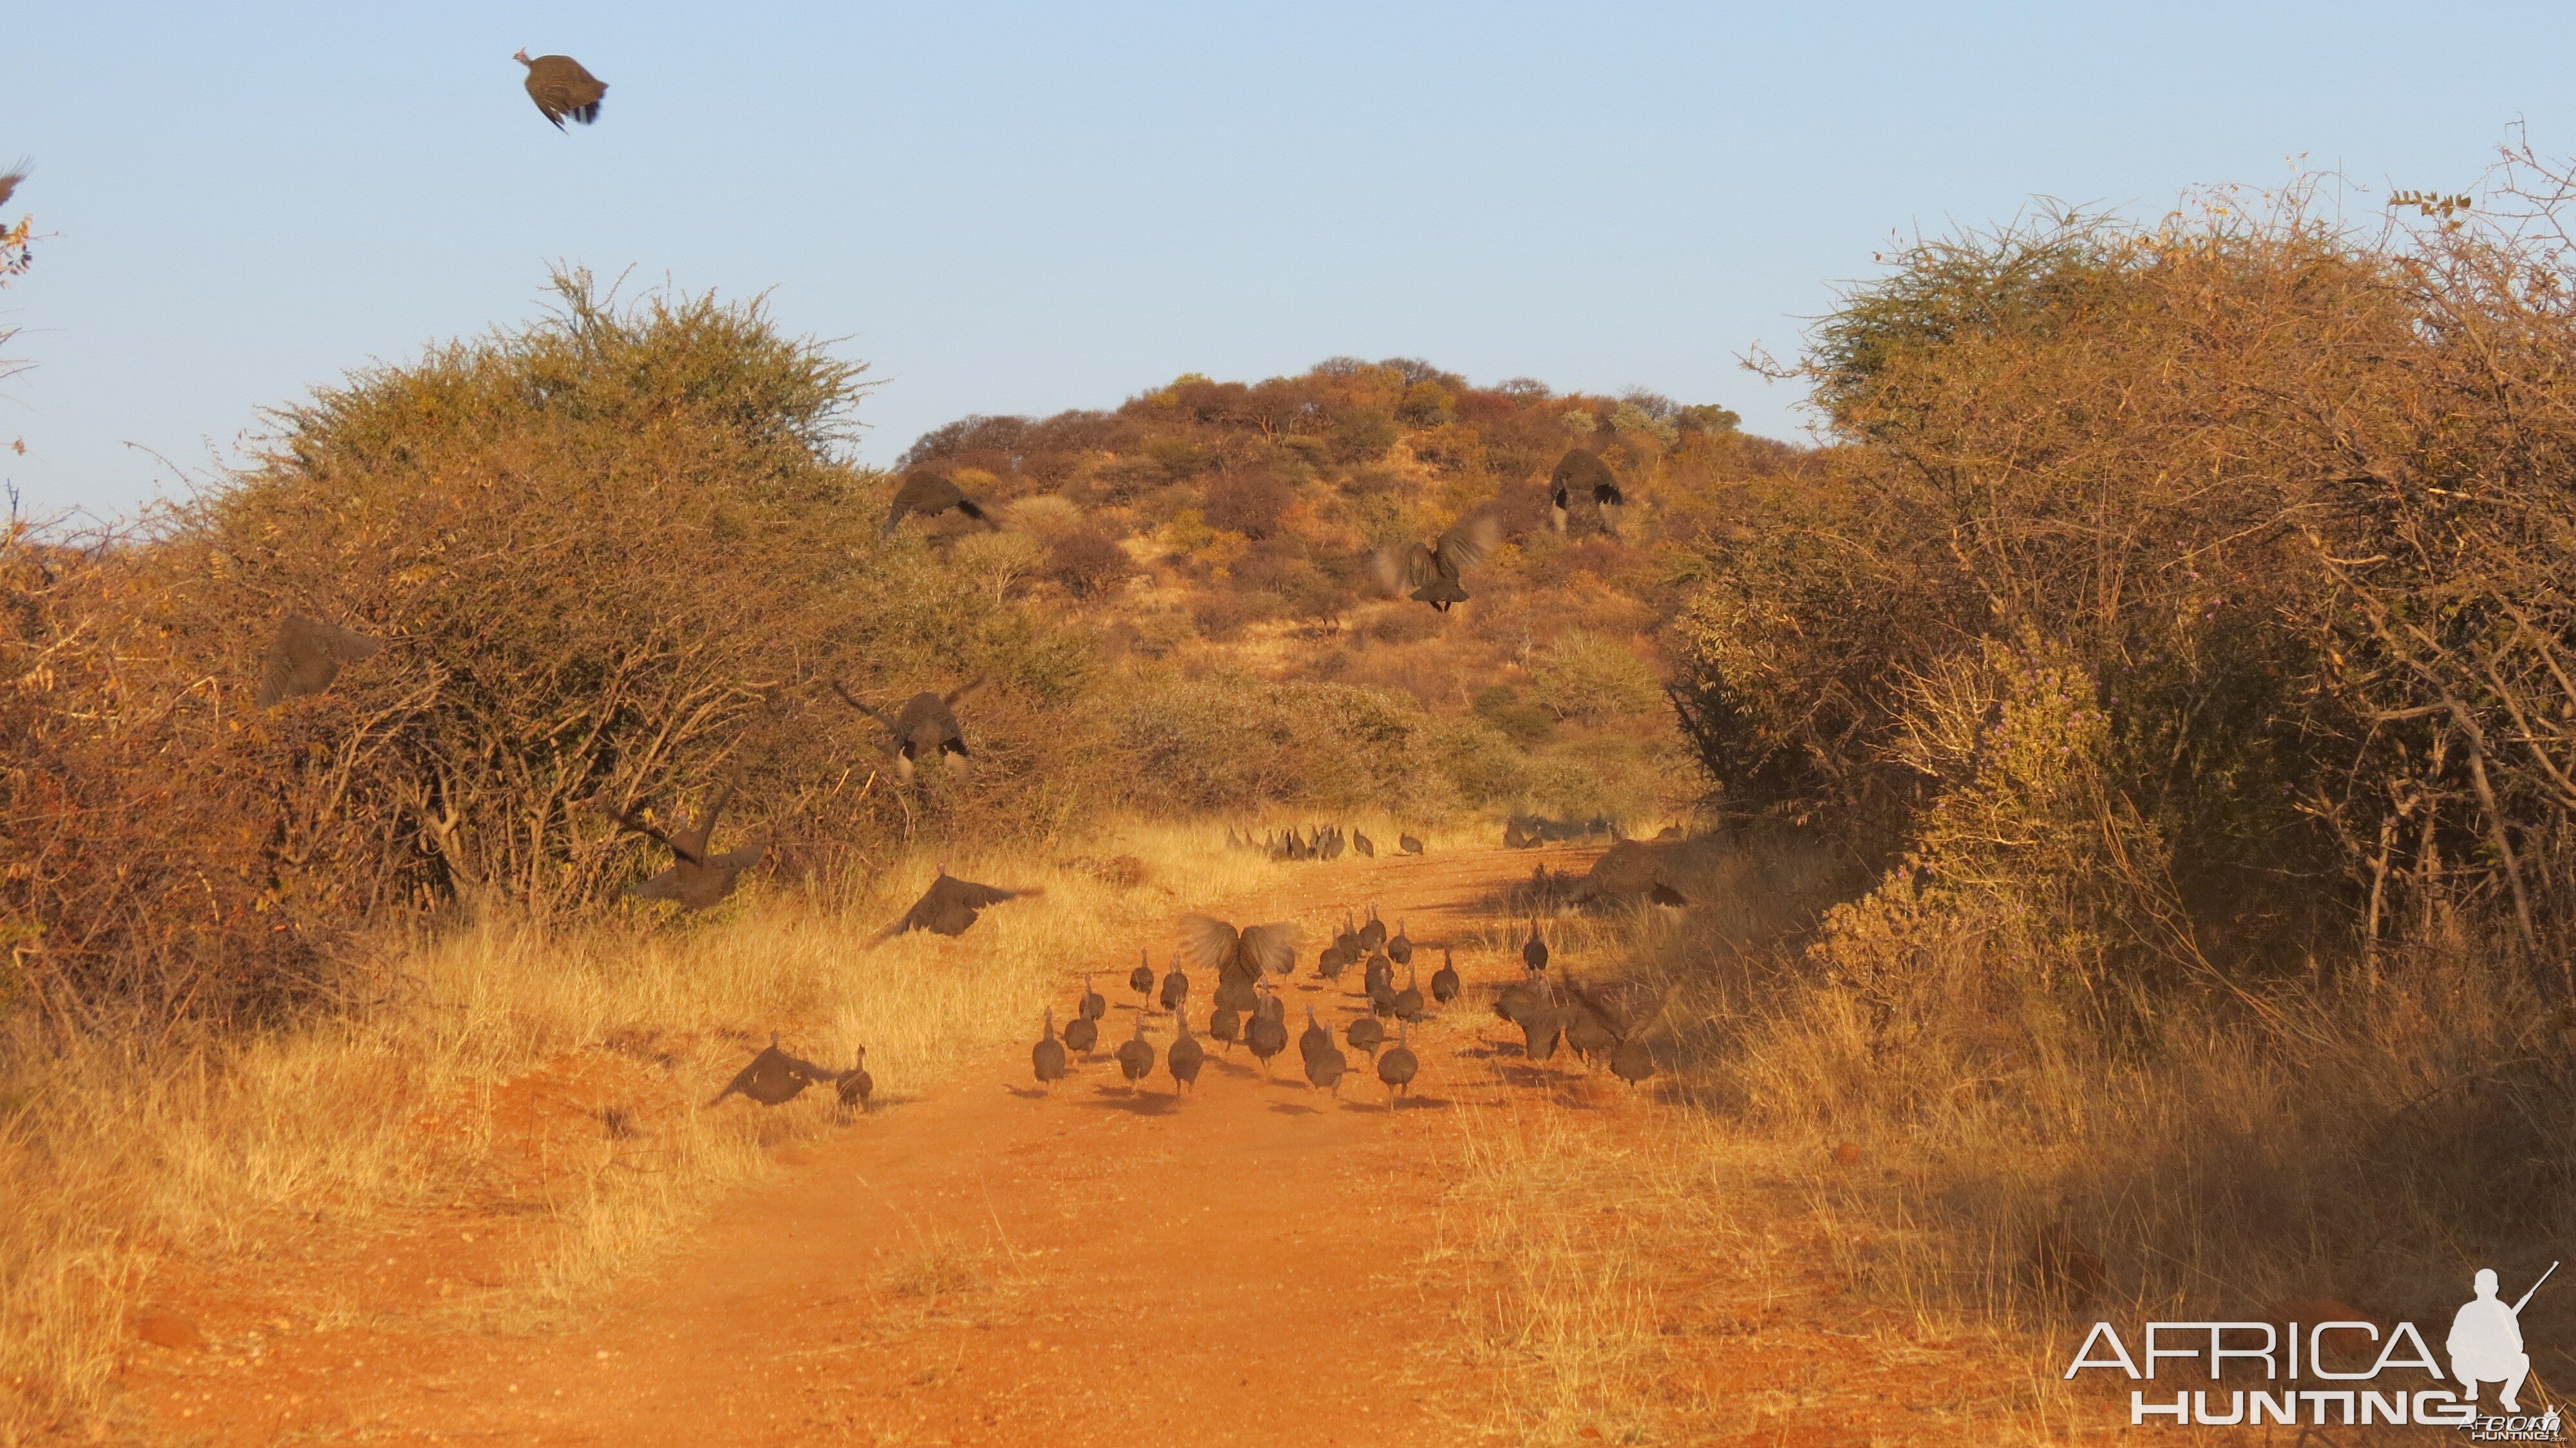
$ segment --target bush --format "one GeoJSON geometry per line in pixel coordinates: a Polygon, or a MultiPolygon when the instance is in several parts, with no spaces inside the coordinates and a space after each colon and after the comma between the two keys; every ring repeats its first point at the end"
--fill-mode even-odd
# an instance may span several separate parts
{"type": "Polygon", "coordinates": [[[1118,543],[1093,527],[1084,526],[1061,533],[1047,548],[1047,575],[1075,594],[1086,597],[1101,597],[1116,590],[1138,571],[1131,557],[1118,543]]]}
{"type": "Polygon", "coordinates": [[[1661,681],[1653,668],[1616,640],[1585,630],[1572,630],[1541,651],[1529,668],[1534,700],[1559,719],[1590,723],[1656,710],[1662,704],[1661,681]]]}
{"type": "Polygon", "coordinates": [[[823,691],[826,676],[881,698],[988,674],[974,724],[982,769],[933,810],[938,829],[1020,827],[1057,818],[1083,787],[1082,739],[1055,719],[1092,677],[1089,640],[1040,628],[907,532],[880,542],[884,483],[838,461],[861,371],[775,329],[757,307],[667,295],[617,313],[578,275],[559,278],[559,314],[522,331],[438,348],[416,364],[372,369],[279,413],[280,439],[250,470],[171,517],[156,536],[46,568],[23,535],[10,539],[4,654],[12,675],[48,679],[0,703],[0,919],[43,944],[13,955],[14,991],[71,1020],[167,1013],[236,1020],[314,995],[336,943],[375,910],[456,896],[513,898],[547,911],[586,909],[653,864],[656,851],[575,806],[591,797],[693,812],[722,781],[742,787],[719,840],[769,834],[782,864],[808,869],[904,826],[890,790],[860,794],[883,737],[823,691]],[[329,618],[395,641],[321,695],[255,714],[247,704],[268,634],[287,611],[329,618]]]}
{"type": "Polygon", "coordinates": [[[1237,532],[1256,541],[1273,537],[1294,496],[1287,484],[1265,469],[1227,472],[1208,484],[1204,517],[1213,529],[1237,532]]]}

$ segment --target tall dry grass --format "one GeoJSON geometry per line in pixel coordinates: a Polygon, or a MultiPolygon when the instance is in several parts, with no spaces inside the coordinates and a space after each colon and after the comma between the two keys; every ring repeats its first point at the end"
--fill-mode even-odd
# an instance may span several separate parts
{"type": "MultiPolygon", "coordinates": [[[[2259,1011],[2225,993],[2160,1001],[2151,1031],[2108,1039],[1993,954],[2020,939],[1997,922],[1927,914],[1890,942],[1907,967],[1864,982],[1829,968],[1828,904],[1858,876],[1825,848],[1784,836],[1703,847],[1685,886],[1695,909],[1565,921],[1551,928],[1561,963],[1658,1007],[1652,1024],[1667,1070],[1645,1108],[1607,1090],[1465,1125],[1463,1169],[1429,1275],[1474,1278],[1455,1295],[1471,1357],[1503,1387],[1481,1410],[1488,1435],[1513,1442],[1682,1442],[1753,1426],[1760,1386],[1731,1419],[1702,1391],[1709,1333],[1768,1337],[1776,1359],[1847,1361],[1864,1389],[1868,1364],[1955,1363],[1959,1391],[1915,1381],[1914,1423],[1928,1441],[2062,1441],[2111,1412],[2058,1376],[2089,1323],[2278,1317],[2287,1304],[2328,1298],[2438,1335],[2480,1266],[2528,1284],[2576,1229],[2576,1187],[2562,1145],[2576,1129],[2576,1019],[2513,961],[2509,946],[2418,952],[2378,975],[2320,976],[2273,994],[2259,1011]],[[1800,1354],[1795,1304],[1813,1305],[1832,1283],[1821,1330],[1849,1337],[1800,1354]]],[[[2540,1388],[2576,1381],[2576,1296],[2542,1291],[2524,1317],[2540,1388]]]]}
{"type": "MultiPolygon", "coordinates": [[[[404,1210],[432,1205],[498,1212],[538,1224],[507,1288],[457,1307],[457,1322],[521,1326],[569,1312],[671,1243],[727,1193],[774,1170],[772,1148],[833,1130],[835,1114],[814,1091],[778,1111],[700,1108],[774,1029],[800,1054],[840,1067],[864,1044],[879,1101],[900,1104],[998,1043],[1031,1034],[1042,1002],[1069,1000],[1069,975],[1085,964],[1124,959],[1125,942],[1187,902],[1218,900],[1267,883],[1282,869],[1191,828],[1137,825],[1038,857],[989,851],[947,857],[955,873],[1046,891],[993,909],[963,938],[907,935],[863,954],[862,943],[929,881],[930,861],[906,859],[877,877],[810,892],[753,889],[706,918],[667,922],[648,915],[551,931],[513,914],[378,944],[374,1002],[298,1028],[216,1042],[190,1053],[145,1060],[89,1039],[60,1056],[12,1051],[20,1065],[0,1086],[0,1174],[10,1206],[0,1214],[0,1443],[92,1418],[110,1398],[132,1311],[152,1298],[157,1277],[245,1260],[280,1243],[375,1231],[404,1210]],[[605,1082],[602,1129],[538,1141],[539,1167],[505,1111],[514,1084],[549,1071],[605,1082]],[[1142,863],[1141,884],[1098,862],[1122,854],[1142,863]]],[[[360,1311],[355,1302],[310,1304],[320,1317],[360,1311]]]]}

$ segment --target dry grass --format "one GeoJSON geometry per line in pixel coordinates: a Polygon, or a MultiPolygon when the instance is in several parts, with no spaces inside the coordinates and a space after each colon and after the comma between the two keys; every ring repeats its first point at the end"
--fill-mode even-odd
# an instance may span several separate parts
{"type": "MultiPolygon", "coordinates": [[[[2481,1265],[2527,1283],[2570,1230],[2564,1156],[2547,1148],[2568,1130],[2569,1013],[2551,1010],[2526,975],[2474,953],[2412,958],[2380,980],[2320,981],[2276,999],[2271,1023],[2215,1002],[2166,1002],[2155,1039],[2109,1047],[2041,1004],[1997,996],[1970,929],[1918,928],[1908,991],[1875,1002],[1799,963],[1794,947],[1837,877],[1830,859],[1773,840],[1709,851],[1692,890],[1698,910],[1561,920],[1550,928],[1560,958],[1590,979],[1608,959],[1634,996],[1656,1001],[1669,1070],[1646,1105],[1599,1081],[1465,1127],[1465,1168],[1427,1274],[1454,1292],[1474,1360],[1500,1384],[1479,1426],[1497,1440],[1680,1442],[1871,1415],[1900,1404],[1906,1441],[2059,1442],[2119,1416],[2058,1373],[2089,1323],[2259,1317],[2298,1299],[2330,1298],[2438,1333],[2481,1265]],[[2051,1277],[2037,1243],[2048,1232],[2101,1260],[2098,1284],[2051,1277]],[[1809,1382],[1776,1376],[1784,1364],[1822,1362],[1832,1370],[1809,1382]]],[[[2537,1385],[2576,1381],[2576,1298],[2540,1293],[2526,1317],[2537,1385]]],[[[1490,944],[1513,946],[1526,926],[1500,922],[1490,944]]]]}
{"type": "Polygon", "coordinates": [[[0,1443],[97,1413],[129,1336],[128,1317],[163,1277],[206,1271],[316,1236],[315,1212],[335,1235],[364,1235],[403,1210],[441,1206],[536,1222],[508,1287],[467,1307],[472,1320],[518,1326],[566,1313],[661,1249],[730,1191],[771,1171],[774,1152],[830,1129],[837,1111],[811,1093],[781,1110],[697,1109],[774,1029],[800,1054],[839,1067],[864,1043],[880,1104],[919,1094],[980,1051],[1033,1032],[1042,1002],[1066,994],[1066,976],[1174,908],[1256,889],[1284,868],[1217,847],[1222,830],[1138,826],[1034,858],[959,854],[947,859],[955,873],[1047,892],[993,909],[966,938],[907,935],[862,956],[862,942],[929,880],[929,861],[907,861],[868,882],[819,896],[755,889],[701,920],[657,924],[650,916],[555,935],[509,918],[385,946],[375,972],[379,1002],[337,1018],[168,1061],[139,1062],[92,1044],[60,1057],[19,1042],[0,1092],[0,1171],[13,1204],[0,1226],[0,1443]],[[1143,883],[1124,888],[1071,861],[1125,855],[1142,862],[1143,883]]]}

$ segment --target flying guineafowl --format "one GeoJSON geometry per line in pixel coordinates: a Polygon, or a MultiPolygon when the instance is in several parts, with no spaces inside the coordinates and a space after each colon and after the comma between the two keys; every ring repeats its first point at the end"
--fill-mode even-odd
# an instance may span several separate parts
{"type": "Polygon", "coordinates": [[[1035,1077],[1042,1087],[1051,1088],[1052,1084],[1063,1079],[1067,1071],[1067,1054],[1065,1045],[1057,1039],[1052,1017],[1052,1009],[1046,1010],[1043,1038],[1032,1047],[1032,1062],[1035,1077]]]}
{"type": "Polygon", "coordinates": [[[328,689],[344,665],[365,661],[384,649],[384,641],[296,614],[285,615],[268,649],[253,704],[263,711],[290,699],[319,694],[328,689]]]}
{"type": "Polygon", "coordinates": [[[1205,1050],[1190,1030],[1185,1013],[1177,1010],[1173,1013],[1176,1029],[1176,1039],[1166,1052],[1166,1065],[1179,1087],[1187,1088],[1194,1094],[1195,1085],[1205,1060],[1205,1050]]]}
{"type": "Polygon", "coordinates": [[[1454,966],[1449,948],[1443,946],[1443,965],[1434,975],[1431,985],[1432,998],[1437,1004],[1445,1005],[1457,999],[1462,989],[1462,981],[1454,966]]]}
{"type": "Polygon", "coordinates": [[[907,472],[892,499],[882,531],[883,536],[890,536],[908,515],[931,517],[953,509],[997,531],[1001,531],[1001,524],[989,516],[976,500],[967,495],[950,479],[930,470],[917,468],[907,472]]]}
{"type": "Polygon", "coordinates": [[[565,55],[546,55],[531,59],[523,48],[512,57],[526,67],[525,88],[539,110],[559,131],[563,131],[566,117],[583,124],[596,123],[607,84],[597,79],[575,60],[565,55]]]}
{"type": "Polygon", "coordinates": [[[1151,998],[1156,988],[1156,978],[1150,967],[1150,951],[1141,953],[1140,965],[1130,972],[1129,982],[1131,989],[1141,997],[1151,998]]]}
{"type": "Polygon", "coordinates": [[[906,913],[881,931],[868,942],[873,945],[912,931],[923,930],[949,937],[960,936],[975,923],[985,909],[1002,902],[1043,893],[1036,889],[1011,890],[970,881],[949,875],[943,863],[938,866],[935,880],[906,913]]]}
{"type": "Polygon", "coordinates": [[[985,681],[979,676],[943,695],[925,690],[912,696],[892,718],[865,704],[836,679],[829,685],[844,703],[890,731],[898,775],[907,784],[914,779],[917,766],[936,761],[953,771],[963,768],[972,757],[953,709],[955,704],[985,681]]]}
{"type": "Polygon", "coordinates": [[[719,856],[705,853],[717,818],[736,790],[727,784],[694,823],[666,833],[644,820],[635,809],[620,810],[596,795],[587,803],[624,829],[654,840],[672,851],[675,863],[651,878],[629,886],[625,893],[632,898],[673,901],[685,912],[709,908],[730,895],[742,873],[760,861],[766,844],[757,842],[719,856]]]}
{"type": "Polygon", "coordinates": [[[1480,510],[1462,519],[1433,542],[1383,546],[1371,560],[1379,585],[1391,596],[1402,595],[1409,584],[1411,599],[1428,603],[1441,614],[1469,598],[1461,583],[1463,571],[1479,564],[1500,540],[1501,524],[1491,510],[1480,510]]]}
{"type": "Polygon", "coordinates": [[[1175,956],[1170,970],[1161,980],[1159,992],[1159,1003],[1162,1010],[1176,1014],[1188,997],[1189,980],[1182,970],[1179,958],[1175,956]]]}
{"type": "Polygon", "coordinates": [[[863,1112],[869,1109],[874,1087],[873,1078],[865,1068],[867,1048],[860,1046],[855,1048],[856,1060],[852,1068],[840,1074],[836,1082],[838,1099],[845,1109],[855,1109],[863,1112]]]}
{"type": "Polygon", "coordinates": [[[788,1054],[779,1047],[779,1033],[773,1032],[770,1046],[760,1052],[707,1104],[711,1107],[737,1093],[763,1105],[776,1106],[794,1098],[810,1085],[837,1080],[837,1074],[788,1054]]]}
{"type": "Polygon", "coordinates": [[[1134,1033],[1130,1040],[1120,1045],[1115,1054],[1122,1072],[1132,1091],[1153,1070],[1157,1052],[1144,1038],[1144,1014],[1141,1010],[1135,1020],[1134,1033]]]}
{"type": "Polygon", "coordinates": [[[1396,1097],[1405,1093],[1418,1073],[1419,1063],[1415,1053],[1410,1050],[1406,1028],[1399,1024],[1399,1043],[1376,1056],[1376,1073],[1389,1090],[1389,1108],[1391,1112],[1396,1097]]]}
{"type": "Polygon", "coordinates": [[[1085,990],[1078,1002],[1078,1015],[1096,1022],[1105,1016],[1107,1009],[1105,997],[1092,988],[1093,972],[1085,972],[1085,990]]]}

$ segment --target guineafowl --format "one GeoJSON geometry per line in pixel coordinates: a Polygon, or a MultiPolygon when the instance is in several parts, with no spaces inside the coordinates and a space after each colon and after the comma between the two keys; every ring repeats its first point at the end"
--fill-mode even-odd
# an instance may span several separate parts
{"type": "Polygon", "coordinates": [[[1306,1054],[1303,1061],[1305,1074],[1311,1086],[1330,1091],[1337,1099],[1339,1082],[1347,1070],[1347,1059],[1339,1049],[1331,1045],[1327,1034],[1326,1043],[1317,1049],[1306,1054]]]}
{"type": "Polygon", "coordinates": [[[1099,1036],[1098,1022],[1091,1017],[1077,1014],[1076,1018],[1069,1022],[1063,1033],[1065,1048],[1090,1056],[1096,1052],[1099,1036]]]}
{"type": "Polygon", "coordinates": [[[1269,1074],[1271,1060],[1288,1046],[1288,1038],[1283,1016],[1270,1010],[1273,1000],[1265,995],[1261,1005],[1245,1025],[1245,1044],[1261,1062],[1265,1075],[1269,1074]]]}
{"type": "Polygon", "coordinates": [[[1134,1034],[1128,1042],[1122,1044],[1115,1053],[1122,1072],[1132,1091],[1153,1070],[1157,1052],[1144,1038],[1144,1013],[1140,1011],[1135,1020],[1134,1034]]]}
{"type": "Polygon", "coordinates": [[[1078,1013],[1081,1017],[1096,1021],[1104,1017],[1107,1009],[1106,998],[1092,987],[1093,972],[1085,972],[1085,991],[1078,1001],[1078,1013]]]}
{"type": "Polygon", "coordinates": [[[1331,1033],[1317,1022],[1314,1006],[1307,1006],[1308,1025],[1298,1038],[1298,1048],[1303,1056],[1312,1057],[1317,1051],[1331,1048],[1331,1033]]]}
{"type": "Polygon", "coordinates": [[[1178,1085],[1193,1091],[1205,1059],[1204,1049],[1190,1030],[1184,1012],[1174,1011],[1176,1039],[1166,1052],[1166,1065],[1178,1085]]]}
{"type": "Polygon", "coordinates": [[[1533,917],[1530,933],[1523,946],[1522,952],[1526,968],[1535,975],[1546,971],[1550,956],[1549,948],[1540,935],[1537,920],[1533,917]]]}
{"type": "Polygon", "coordinates": [[[1065,1077],[1067,1069],[1067,1056],[1064,1044],[1057,1039],[1050,1008],[1046,1012],[1042,1039],[1032,1047],[1032,1061],[1035,1077],[1042,1087],[1050,1087],[1065,1077]]]}
{"type": "Polygon", "coordinates": [[[1657,1067],[1651,1052],[1643,1040],[1631,1038],[1620,1042],[1610,1056],[1610,1068],[1614,1074],[1629,1084],[1631,1089],[1654,1074],[1657,1067]]]}
{"type": "Polygon", "coordinates": [[[1163,977],[1160,985],[1159,998],[1161,1009],[1167,1012],[1177,1013],[1187,998],[1189,987],[1188,977],[1181,971],[1179,960],[1175,957],[1171,970],[1163,977]]]}
{"type": "Polygon", "coordinates": [[[1150,953],[1145,952],[1139,966],[1132,970],[1129,979],[1131,989],[1141,997],[1151,998],[1156,988],[1156,978],[1150,967],[1150,953]]]}
{"type": "Polygon", "coordinates": [[[1469,597],[1460,582],[1464,570],[1478,565],[1500,540],[1503,529],[1498,515],[1491,508],[1482,508],[1466,516],[1430,543],[1386,544],[1374,556],[1371,565],[1381,587],[1391,596],[1408,596],[1443,613],[1469,597]]]}
{"type": "Polygon", "coordinates": [[[809,1085],[837,1079],[837,1075],[786,1053],[779,1046],[779,1034],[774,1032],[769,1047],[757,1054],[707,1105],[714,1106],[732,1094],[741,1094],[763,1105],[775,1106],[792,1099],[809,1085]]]}
{"type": "Polygon", "coordinates": [[[566,117],[585,125],[596,122],[607,85],[597,79],[572,57],[561,55],[545,55],[531,59],[523,48],[512,57],[528,68],[524,86],[543,116],[561,132],[566,117]]]}
{"type": "Polygon", "coordinates": [[[1395,1098],[1405,1092],[1418,1073],[1418,1058],[1410,1049],[1405,1027],[1400,1024],[1398,1044],[1380,1053],[1376,1059],[1376,1071],[1380,1079],[1390,1090],[1389,1107],[1391,1111],[1395,1098]]]}
{"type": "Polygon", "coordinates": [[[1234,1007],[1221,1003],[1211,1012],[1209,1032],[1212,1037],[1225,1043],[1228,1056],[1241,1035],[1241,1019],[1239,1011],[1234,1007]]]}
{"type": "Polygon", "coordinates": [[[1381,1018],[1392,1018],[1395,1013],[1399,993],[1392,987],[1391,971],[1373,973],[1369,979],[1367,995],[1372,1013],[1381,1018]]]}
{"type": "Polygon", "coordinates": [[[1408,965],[1408,985],[1404,990],[1393,995],[1391,1003],[1391,1012],[1399,1021],[1410,1022],[1422,1020],[1425,1013],[1425,998],[1415,978],[1414,967],[1408,965]]]}
{"type": "Polygon", "coordinates": [[[1352,848],[1362,857],[1375,858],[1374,842],[1355,826],[1351,833],[1352,848]]]}
{"type": "Polygon", "coordinates": [[[1237,928],[1228,923],[1197,913],[1182,918],[1182,958],[1199,967],[1252,980],[1266,974],[1284,976],[1293,972],[1302,931],[1291,921],[1237,928]]]}
{"type": "Polygon", "coordinates": [[[1432,998],[1436,1003],[1445,1005],[1457,999],[1462,989],[1462,979],[1455,970],[1450,951],[1447,947],[1443,947],[1443,966],[1434,975],[1431,986],[1432,998]]]}
{"type": "Polygon", "coordinates": [[[1385,941],[1385,952],[1395,965],[1409,965],[1413,959],[1414,945],[1404,928],[1404,923],[1400,918],[1396,933],[1385,941]]]}
{"type": "Polygon", "coordinates": [[[1402,853],[1409,855],[1420,855],[1425,853],[1425,842],[1410,833],[1400,834],[1399,843],[1402,853]]]}
{"type": "Polygon", "coordinates": [[[866,1047],[860,1046],[855,1048],[856,1059],[852,1068],[840,1074],[835,1083],[839,1100],[844,1109],[856,1109],[864,1112],[870,1108],[874,1085],[872,1076],[865,1068],[866,1047]]]}
{"type": "Polygon", "coordinates": [[[1369,957],[1364,973],[1363,990],[1373,1001],[1382,994],[1392,997],[1392,964],[1382,952],[1369,957]]]}
{"type": "Polygon", "coordinates": [[[1386,1037],[1382,1024],[1372,1016],[1364,1015],[1354,1020],[1346,1029],[1345,1039],[1352,1048],[1367,1053],[1373,1062],[1386,1037]]]}
{"type": "Polygon", "coordinates": [[[1373,904],[1369,909],[1369,919],[1359,930],[1360,944],[1364,951],[1375,952],[1383,946],[1387,939],[1387,930],[1378,915],[1377,909],[1373,904]]]}

